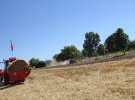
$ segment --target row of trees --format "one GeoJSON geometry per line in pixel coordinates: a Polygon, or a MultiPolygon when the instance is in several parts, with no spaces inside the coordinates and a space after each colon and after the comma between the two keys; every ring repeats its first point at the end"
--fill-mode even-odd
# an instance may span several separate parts
{"type": "Polygon", "coordinates": [[[122,28],[118,28],[116,31],[116,32],[113,33],[106,39],[104,44],[101,44],[100,41],[100,37],[98,33],[91,32],[87,32],[85,35],[85,41],[84,39],[83,49],[81,53],[74,45],[69,46],[65,46],[61,51],[60,53],[55,55],[56,56],[52,57],[58,61],[62,61],[71,59],[75,59],[78,60],[84,57],[91,57],[99,55],[105,55],[106,53],[110,53],[119,51],[123,51],[124,56],[125,55],[125,51],[133,49],[135,49],[135,40],[130,42],[129,37],[124,31],[122,28]]]}
{"type": "MultiPolygon", "coordinates": [[[[135,40],[133,41],[129,40],[129,36],[126,34],[122,28],[118,28],[116,31],[116,32],[113,33],[106,39],[104,44],[101,44],[100,41],[100,37],[98,33],[91,32],[87,32],[85,35],[85,38],[83,46],[83,50],[81,51],[78,50],[74,45],[66,46],[62,49],[61,49],[60,53],[56,54],[53,58],[57,61],[61,61],[70,60],[74,63],[77,60],[79,60],[85,57],[93,57],[99,55],[105,55],[105,54],[114,52],[123,51],[124,56],[125,55],[125,51],[133,49],[135,49],[135,40]]],[[[37,59],[33,58],[29,61],[31,66],[35,66],[37,68],[44,67],[50,63],[52,61],[44,61],[37,59]]]]}

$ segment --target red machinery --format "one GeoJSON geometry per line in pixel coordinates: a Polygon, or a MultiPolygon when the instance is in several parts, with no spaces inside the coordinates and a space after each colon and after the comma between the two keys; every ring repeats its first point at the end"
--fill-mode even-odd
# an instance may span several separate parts
{"type": "MultiPolygon", "coordinates": [[[[29,70],[27,69],[28,70],[24,69],[13,71],[9,71],[6,69],[10,67],[9,64],[10,63],[14,62],[15,60],[16,62],[16,58],[9,58],[9,59],[4,61],[3,63],[5,64],[4,70],[1,70],[0,68],[0,83],[3,83],[7,85],[7,84],[12,83],[20,82],[24,82],[26,77],[30,74],[30,68],[29,70]]],[[[25,63],[26,63],[23,59],[22,61],[25,63]]],[[[13,65],[12,67],[14,67],[13,65]]]]}

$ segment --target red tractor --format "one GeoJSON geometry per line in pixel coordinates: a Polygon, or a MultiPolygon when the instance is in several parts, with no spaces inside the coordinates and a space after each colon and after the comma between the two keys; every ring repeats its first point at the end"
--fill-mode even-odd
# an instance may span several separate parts
{"type": "Polygon", "coordinates": [[[8,60],[4,60],[4,61],[0,63],[4,63],[4,66],[5,64],[3,71],[1,68],[0,71],[0,83],[7,85],[8,84],[12,84],[13,82],[13,84],[17,82],[24,82],[26,77],[29,75],[31,70],[30,69],[27,63],[23,60],[16,60],[16,58],[9,58],[8,60]]]}

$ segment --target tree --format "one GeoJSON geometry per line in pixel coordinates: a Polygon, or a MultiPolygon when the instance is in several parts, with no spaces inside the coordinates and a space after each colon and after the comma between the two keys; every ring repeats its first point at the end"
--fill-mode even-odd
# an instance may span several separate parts
{"type": "Polygon", "coordinates": [[[114,34],[110,36],[105,40],[105,46],[107,51],[109,52],[113,52],[117,51],[116,48],[116,44],[114,40],[115,40],[115,38],[114,34]]]}
{"type": "Polygon", "coordinates": [[[29,61],[31,67],[36,67],[39,61],[39,59],[33,58],[29,61]]]}
{"type": "Polygon", "coordinates": [[[83,52],[84,56],[88,57],[95,56],[97,52],[97,48],[99,44],[100,40],[100,36],[97,34],[99,33],[89,32],[85,34],[85,38],[83,46],[83,49],[84,47],[83,52]]]}
{"type": "Polygon", "coordinates": [[[130,50],[135,49],[135,40],[131,41],[129,43],[128,49],[130,50]]]}
{"type": "Polygon", "coordinates": [[[31,67],[35,67],[38,68],[42,67],[46,67],[46,65],[45,61],[40,60],[35,58],[32,58],[29,62],[31,67]]]}
{"type": "Polygon", "coordinates": [[[45,61],[41,61],[41,60],[37,63],[36,68],[46,67],[46,65],[45,61]]]}
{"type": "Polygon", "coordinates": [[[81,54],[79,50],[73,45],[69,46],[65,46],[64,49],[62,49],[60,53],[55,55],[56,56],[52,57],[58,61],[63,61],[73,59],[81,59],[81,54]]]}
{"type": "Polygon", "coordinates": [[[115,34],[116,34],[116,40],[115,38],[116,46],[117,50],[123,50],[125,56],[125,52],[128,46],[129,38],[127,34],[123,32],[125,31],[121,28],[118,28],[115,34]]]}
{"type": "Polygon", "coordinates": [[[101,44],[98,46],[97,53],[100,55],[104,55],[105,53],[105,48],[103,44],[101,44]]]}
{"type": "Polygon", "coordinates": [[[118,28],[117,31],[107,38],[105,42],[107,48],[109,52],[122,51],[124,52],[124,56],[125,54],[125,52],[127,48],[128,46],[129,38],[127,34],[123,32],[125,31],[121,28],[118,28]]]}

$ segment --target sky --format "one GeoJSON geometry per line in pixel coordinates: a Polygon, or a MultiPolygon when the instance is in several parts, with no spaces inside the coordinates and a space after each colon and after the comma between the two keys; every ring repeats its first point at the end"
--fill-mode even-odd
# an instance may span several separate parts
{"type": "Polygon", "coordinates": [[[120,27],[124,29],[129,36],[131,40],[135,39],[135,19],[135,0],[0,0],[0,60],[10,57],[14,56],[18,58],[29,60],[33,57],[46,60],[51,59],[54,54],[59,53],[62,48],[66,45],[75,45],[78,49],[82,50],[83,46],[82,47],[84,40],[84,36],[86,32],[96,32],[100,35],[101,43],[104,43],[105,39],[111,34],[116,31],[116,29],[120,27]],[[10,47],[10,40],[12,40],[14,47],[14,52],[11,52],[10,47]]]}

